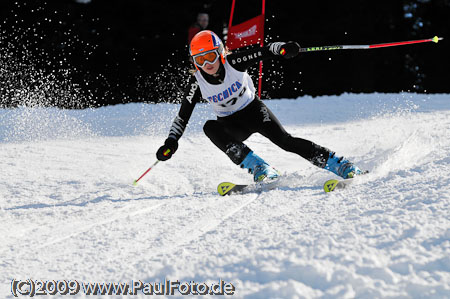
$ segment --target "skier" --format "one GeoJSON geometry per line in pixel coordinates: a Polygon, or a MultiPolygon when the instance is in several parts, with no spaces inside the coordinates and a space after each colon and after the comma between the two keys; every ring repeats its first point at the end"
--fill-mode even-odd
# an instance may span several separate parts
{"type": "Polygon", "coordinates": [[[261,47],[237,53],[228,53],[219,37],[211,31],[203,30],[195,35],[190,44],[190,53],[196,69],[194,75],[191,77],[178,114],[174,120],[168,137],[156,153],[157,160],[165,161],[171,158],[178,148],[178,141],[184,132],[196,104],[201,98],[206,99],[212,106],[217,118],[216,120],[208,120],[203,127],[204,132],[218,148],[224,152],[231,160],[242,168],[246,168],[253,176],[254,182],[269,182],[279,177],[280,173],[257,155],[247,146],[243,142],[254,133],[259,133],[266,137],[284,150],[297,154],[319,167],[326,169],[343,178],[349,178],[362,173],[360,169],[343,157],[339,157],[333,152],[328,149],[307,140],[293,137],[287,133],[273,113],[256,95],[252,80],[247,72],[248,67],[262,60],[271,59],[281,57],[288,59],[296,56],[299,52],[300,46],[295,42],[274,42],[265,47],[261,47]]]}

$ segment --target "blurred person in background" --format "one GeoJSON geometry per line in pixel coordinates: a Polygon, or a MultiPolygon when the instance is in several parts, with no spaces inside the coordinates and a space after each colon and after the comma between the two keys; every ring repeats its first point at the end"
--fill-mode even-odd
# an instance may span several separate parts
{"type": "Polygon", "coordinates": [[[197,16],[196,22],[189,27],[188,32],[188,43],[190,43],[193,37],[199,32],[206,29],[208,27],[209,23],[209,15],[206,13],[199,13],[197,16]]]}

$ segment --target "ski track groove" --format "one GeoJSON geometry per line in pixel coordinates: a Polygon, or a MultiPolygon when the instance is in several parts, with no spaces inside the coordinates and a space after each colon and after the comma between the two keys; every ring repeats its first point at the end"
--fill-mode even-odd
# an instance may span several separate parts
{"type": "MultiPolygon", "coordinates": [[[[167,203],[159,203],[150,207],[129,213],[123,214],[125,215],[118,216],[101,221],[82,227],[75,232],[70,234],[66,234],[70,230],[75,226],[72,224],[58,229],[59,235],[65,234],[64,237],[60,237],[47,242],[37,246],[27,248],[32,251],[38,251],[43,249],[49,246],[57,244],[63,242],[76,236],[87,232],[96,227],[106,225],[115,221],[129,217],[150,212],[167,203]]],[[[3,251],[7,250],[11,245],[7,245],[3,251]]],[[[22,255],[29,255],[29,252],[23,252],[22,255]]],[[[122,208],[121,211],[125,210],[129,210],[129,208],[122,208]]],[[[116,213],[120,214],[120,210],[116,213]]],[[[27,229],[30,230],[30,228],[27,229]]]]}
{"type": "MultiPolygon", "coordinates": [[[[139,210],[131,213],[128,213],[122,216],[114,217],[114,218],[102,221],[86,226],[74,233],[68,235],[64,237],[53,240],[49,242],[45,243],[40,246],[36,247],[37,250],[39,250],[49,246],[52,245],[62,242],[73,237],[87,232],[93,228],[99,226],[105,225],[116,221],[122,219],[140,214],[144,214],[149,212],[165,204],[163,203],[159,203],[148,208],[142,209],[139,210]]],[[[121,210],[126,210],[129,208],[124,208],[121,210]]]]}
{"type": "MultiPolygon", "coordinates": [[[[158,252],[152,251],[150,257],[163,256],[170,256],[181,246],[187,245],[207,234],[212,231],[227,220],[232,217],[237,213],[243,210],[247,206],[254,202],[260,197],[262,193],[260,191],[256,196],[252,197],[241,204],[227,213],[219,219],[215,221],[211,221],[206,225],[201,228],[199,226],[186,231],[185,236],[191,236],[193,237],[188,237],[182,240],[169,248],[163,248],[165,249],[158,252]],[[196,232],[195,234],[192,232],[196,232]]],[[[226,199],[220,198],[219,200],[228,200],[226,199]]]]}

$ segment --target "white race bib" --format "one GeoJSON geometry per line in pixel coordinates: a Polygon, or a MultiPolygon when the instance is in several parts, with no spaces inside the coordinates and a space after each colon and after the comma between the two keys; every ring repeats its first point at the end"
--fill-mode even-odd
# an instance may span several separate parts
{"type": "Polygon", "coordinates": [[[255,90],[252,79],[250,77],[247,72],[241,72],[236,70],[229,65],[228,61],[225,60],[224,69],[225,67],[225,76],[223,84],[211,84],[206,81],[200,71],[195,72],[195,76],[199,85],[202,96],[205,99],[211,104],[216,115],[222,117],[230,115],[244,108],[254,100],[255,94],[255,90]]]}

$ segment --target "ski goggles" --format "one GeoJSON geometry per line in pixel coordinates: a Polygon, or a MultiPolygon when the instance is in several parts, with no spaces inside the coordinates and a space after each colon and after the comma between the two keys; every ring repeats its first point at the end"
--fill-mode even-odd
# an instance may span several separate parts
{"type": "Polygon", "coordinates": [[[216,62],[219,57],[219,55],[217,51],[216,50],[212,50],[204,53],[198,54],[193,56],[194,63],[199,67],[203,67],[206,63],[213,64],[216,62]]]}

